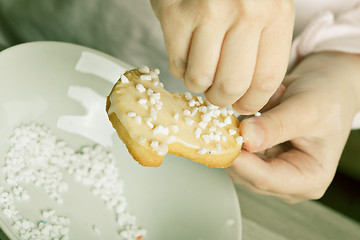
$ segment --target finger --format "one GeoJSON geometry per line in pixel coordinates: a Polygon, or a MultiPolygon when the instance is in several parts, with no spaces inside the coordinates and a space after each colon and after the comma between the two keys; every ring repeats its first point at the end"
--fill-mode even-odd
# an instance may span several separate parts
{"type": "Polygon", "coordinates": [[[313,100],[309,91],[307,94],[297,94],[284,100],[283,102],[274,108],[264,113],[259,117],[247,118],[240,123],[240,131],[244,139],[244,145],[247,150],[251,152],[258,152],[289,140],[303,136],[308,133],[309,129],[314,129],[314,126],[320,121],[318,121],[321,117],[321,113],[315,110],[313,102],[317,99],[313,100]]]}
{"type": "Polygon", "coordinates": [[[176,77],[183,78],[185,75],[190,44],[192,36],[193,30],[193,26],[185,23],[182,21],[167,20],[169,21],[161,21],[161,24],[164,37],[165,44],[168,56],[169,68],[170,72],[176,77]]]}
{"type": "MultiPolygon", "coordinates": [[[[243,184],[251,190],[263,194],[272,195],[289,202],[294,202],[309,198],[317,198],[311,189],[314,185],[313,179],[306,171],[301,169],[301,164],[308,165],[315,161],[312,156],[296,149],[292,149],[287,152],[283,152],[276,157],[268,159],[265,161],[256,155],[245,151],[244,150],[233,163],[229,170],[233,179],[239,184],[243,184]]],[[[317,170],[312,170],[312,172],[317,172],[317,170]]]]}
{"type": "Polygon", "coordinates": [[[213,84],[212,85],[205,94],[206,98],[213,104],[221,106],[233,104],[235,102],[246,92],[250,85],[252,80],[255,67],[258,46],[260,34],[259,28],[250,25],[243,24],[239,24],[228,32],[225,37],[218,67],[213,84]]]}
{"type": "Polygon", "coordinates": [[[279,87],[279,86],[283,79],[287,68],[290,50],[292,35],[291,26],[283,28],[284,23],[278,21],[270,26],[265,28],[262,32],[259,45],[259,50],[254,75],[250,86],[246,93],[233,105],[234,110],[241,114],[246,114],[246,115],[257,112],[267,103],[269,99],[279,87]]]}
{"type": "Polygon", "coordinates": [[[275,107],[280,103],[281,99],[285,92],[286,88],[283,84],[281,84],[274,94],[271,97],[267,103],[260,111],[261,112],[265,112],[275,107]]]}
{"type": "Polygon", "coordinates": [[[248,182],[239,176],[237,172],[233,169],[235,168],[228,167],[230,168],[226,168],[225,170],[231,179],[234,183],[239,184],[245,187],[251,191],[255,193],[264,195],[271,196],[275,197],[285,202],[290,203],[296,203],[300,201],[305,200],[304,198],[300,197],[293,196],[285,194],[280,194],[262,190],[258,189],[248,182]]]}
{"type": "Polygon", "coordinates": [[[211,85],[213,81],[220,55],[221,48],[225,32],[221,32],[221,30],[216,31],[213,26],[206,25],[201,27],[197,28],[194,32],[191,43],[188,59],[188,63],[187,67],[184,81],[185,85],[189,90],[193,92],[202,93],[206,91],[211,85]]]}

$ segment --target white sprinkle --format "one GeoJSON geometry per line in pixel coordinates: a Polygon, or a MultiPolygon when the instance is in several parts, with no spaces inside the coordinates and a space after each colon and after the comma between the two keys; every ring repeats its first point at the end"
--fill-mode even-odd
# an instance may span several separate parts
{"type": "Polygon", "coordinates": [[[262,115],[260,114],[262,113],[258,112],[253,115],[256,117],[258,117],[262,115]]]}
{"type": "Polygon", "coordinates": [[[151,79],[157,79],[158,77],[158,75],[156,73],[152,72],[150,73],[151,79]]]}
{"type": "Polygon", "coordinates": [[[188,102],[188,104],[190,107],[194,107],[195,105],[195,101],[196,100],[192,99],[188,102]]]}
{"type": "Polygon", "coordinates": [[[142,84],[137,84],[136,87],[137,90],[141,93],[145,92],[146,90],[142,84]]]}
{"type": "Polygon", "coordinates": [[[158,148],[159,144],[159,142],[155,140],[153,140],[150,145],[153,150],[156,150],[158,148]]]}
{"type": "Polygon", "coordinates": [[[150,96],[155,92],[150,88],[147,90],[147,94],[150,96]]]}
{"type": "Polygon", "coordinates": [[[153,130],[153,134],[156,135],[160,134],[168,136],[167,135],[169,134],[169,130],[168,128],[163,126],[164,125],[157,125],[153,130]]]}
{"type": "Polygon", "coordinates": [[[121,83],[125,83],[123,84],[128,83],[129,83],[129,81],[127,77],[125,75],[121,75],[121,78],[120,76],[121,83]]]}
{"type": "Polygon", "coordinates": [[[238,132],[237,131],[233,129],[229,129],[229,133],[230,135],[234,135],[238,132]]]}
{"type": "Polygon", "coordinates": [[[156,103],[155,97],[154,96],[150,96],[150,104],[153,105],[156,103]]]}
{"type": "Polygon", "coordinates": [[[191,114],[191,112],[187,109],[183,111],[183,112],[185,116],[190,116],[191,114]]]}
{"type": "Polygon", "coordinates": [[[154,125],[154,124],[150,122],[146,122],[147,126],[152,129],[153,129],[154,125]]]}
{"type": "Polygon", "coordinates": [[[150,115],[153,120],[157,120],[157,113],[155,109],[153,108],[151,108],[150,111],[150,115]]]}
{"type": "Polygon", "coordinates": [[[202,97],[198,96],[197,97],[197,98],[200,104],[203,104],[203,100],[202,97]]]}
{"type": "Polygon", "coordinates": [[[145,105],[147,103],[147,99],[141,98],[143,99],[140,99],[136,102],[142,105],[145,105]]]}
{"type": "Polygon", "coordinates": [[[214,116],[217,117],[221,114],[221,111],[218,109],[214,111],[214,116]]]}
{"type": "Polygon", "coordinates": [[[139,141],[142,143],[146,142],[146,138],[140,136],[139,141]]]}
{"type": "Polygon", "coordinates": [[[155,108],[158,110],[161,110],[163,103],[160,101],[159,101],[155,104],[155,108]]]}
{"type": "Polygon", "coordinates": [[[198,127],[195,131],[195,136],[196,138],[200,138],[201,133],[201,129],[199,128],[198,127]]]}
{"type": "Polygon", "coordinates": [[[227,116],[227,108],[223,107],[225,108],[221,108],[220,111],[221,115],[226,116],[227,116]]]}
{"type": "Polygon", "coordinates": [[[201,121],[202,122],[198,122],[200,123],[198,124],[200,128],[204,129],[204,127],[205,129],[208,124],[207,122],[201,121]]]}
{"type": "Polygon", "coordinates": [[[243,143],[243,137],[241,136],[239,136],[235,138],[235,140],[237,144],[242,145],[243,143]]]}
{"type": "Polygon", "coordinates": [[[149,75],[141,75],[140,78],[140,80],[147,81],[151,81],[152,79],[153,78],[149,75]]]}
{"type": "Polygon", "coordinates": [[[221,128],[225,127],[227,124],[223,122],[219,122],[218,126],[221,128]]]}
{"type": "Polygon", "coordinates": [[[221,135],[216,135],[218,134],[214,135],[214,140],[218,142],[221,140],[221,135]]]}
{"type": "Polygon", "coordinates": [[[159,75],[160,74],[160,70],[156,68],[155,67],[154,72],[155,74],[159,75]]]}
{"type": "Polygon", "coordinates": [[[175,113],[174,116],[174,118],[177,122],[179,118],[179,113],[175,113]]]}
{"type": "Polygon", "coordinates": [[[171,128],[174,133],[178,133],[180,131],[178,126],[176,125],[172,125],[171,128]]]}
{"type": "Polygon", "coordinates": [[[194,107],[196,108],[193,108],[191,115],[192,116],[193,116],[198,112],[199,108],[198,107],[194,107]]]}
{"type": "Polygon", "coordinates": [[[216,131],[216,127],[214,126],[213,126],[209,128],[210,132],[212,132],[216,131]]]}
{"type": "Polygon", "coordinates": [[[210,136],[208,135],[202,135],[202,137],[206,144],[209,144],[210,142],[210,136]]]}
{"type": "Polygon", "coordinates": [[[185,92],[185,99],[189,101],[190,100],[192,99],[192,96],[190,92],[185,92]]]}
{"type": "Polygon", "coordinates": [[[213,122],[214,126],[219,126],[220,121],[217,119],[213,119],[213,122]]]}
{"type": "Polygon", "coordinates": [[[228,109],[227,112],[227,114],[232,115],[234,114],[234,111],[232,109],[228,109]]]}
{"type": "Polygon", "coordinates": [[[226,136],[224,135],[221,136],[222,141],[226,142],[227,140],[226,136]]]}
{"type": "Polygon", "coordinates": [[[164,88],[164,84],[160,82],[161,83],[159,83],[162,88],[164,88]]]}
{"type": "Polygon", "coordinates": [[[211,121],[212,118],[211,117],[209,114],[205,113],[206,114],[202,114],[201,117],[202,121],[208,122],[211,121]]]}
{"type": "Polygon", "coordinates": [[[202,148],[198,150],[197,153],[202,155],[210,152],[209,151],[209,150],[205,148],[202,148]]]}
{"type": "Polygon", "coordinates": [[[135,121],[137,124],[141,124],[142,122],[142,118],[139,116],[135,116],[135,121]]]}
{"type": "Polygon", "coordinates": [[[131,117],[135,117],[137,114],[134,112],[128,112],[128,116],[131,117]]]}
{"type": "Polygon", "coordinates": [[[199,108],[200,112],[205,113],[207,112],[207,107],[206,106],[202,106],[199,108]]]}
{"type": "Polygon", "coordinates": [[[216,144],[216,148],[220,151],[222,150],[222,148],[220,144],[216,144]]]}
{"type": "Polygon", "coordinates": [[[156,86],[159,84],[159,81],[155,81],[153,85],[156,86]]]}
{"type": "Polygon", "coordinates": [[[185,118],[185,123],[189,125],[192,125],[194,122],[195,121],[190,118],[185,117],[187,118],[185,118]]]}
{"type": "Polygon", "coordinates": [[[219,107],[212,104],[208,101],[207,100],[207,105],[209,109],[214,110],[218,109],[219,107]]]}
{"type": "Polygon", "coordinates": [[[148,66],[143,65],[139,68],[139,72],[142,73],[146,74],[151,72],[150,71],[150,70],[148,66]]]}
{"type": "Polygon", "coordinates": [[[157,102],[158,101],[159,101],[161,97],[160,93],[154,93],[153,96],[157,102]]]}
{"type": "Polygon", "coordinates": [[[231,124],[231,120],[230,116],[227,116],[224,121],[224,122],[226,125],[231,124]]]}

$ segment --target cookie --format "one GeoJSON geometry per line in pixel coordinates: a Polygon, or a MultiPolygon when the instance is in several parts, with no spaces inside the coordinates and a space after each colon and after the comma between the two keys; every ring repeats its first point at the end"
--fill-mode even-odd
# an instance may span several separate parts
{"type": "Polygon", "coordinates": [[[206,165],[210,167],[221,168],[228,167],[240,153],[243,140],[238,131],[239,122],[231,109],[217,107],[209,103],[204,98],[187,94],[167,92],[158,78],[159,69],[152,70],[145,66],[128,71],[122,75],[113,88],[107,99],[106,109],[109,119],[134,159],[144,166],[159,167],[167,153],[178,155],[206,165]]]}

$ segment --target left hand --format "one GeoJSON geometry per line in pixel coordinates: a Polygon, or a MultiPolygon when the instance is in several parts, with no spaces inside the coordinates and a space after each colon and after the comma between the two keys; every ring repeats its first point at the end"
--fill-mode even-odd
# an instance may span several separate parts
{"type": "Polygon", "coordinates": [[[245,148],[227,171],[235,183],[241,184],[253,191],[258,193],[275,196],[287,202],[292,203],[308,199],[318,199],[323,195],[333,179],[339,160],[350,131],[353,117],[360,109],[360,57],[356,55],[337,53],[318,53],[305,58],[284,81],[286,89],[282,97],[269,102],[267,109],[260,117],[253,117],[242,121],[240,125],[240,131],[244,138],[245,148]]]}

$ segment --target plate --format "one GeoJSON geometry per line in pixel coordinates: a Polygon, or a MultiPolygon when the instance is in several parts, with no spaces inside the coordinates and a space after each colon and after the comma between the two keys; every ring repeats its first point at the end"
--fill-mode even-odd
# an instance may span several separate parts
{"type": "MultiPolygon", "coordinates": [[[[9,140],[16,126],[25,123],[36,122],[49,127],[59,139],[63,139],[74,149],[78,149],[82,146],[100,144],[115,156],[117,168],[124,183],[124,194],[128,202],[127,210],[137,217],[137,224],[147,230],[145,240],[177,239],[198,240],[241,239],[241,218],[240,209],[233,184],[223,169],[212,169],[184,158],[171,155],[166,156],[162,165],[157,168],[142,167],[133,160],[109,123],[105,110],[105,99],[120,74],[131,67],[124,62],[95,50],[73,44],[54,42],[35,42],[18,45],[0,52],[0,166],[4,165],[4,158],[10,145],[9,140]]],[[[64,176],[65,181],[70,185],[63,203],[57,203],[46,195],[36,186],[29,184],[24,185],[30,194],[30,200],[15,202],[22,216],[39,221],[41,209],[55,209],[58,214],[70,218],[69,239],[119,239],[115,216],[85,185],[80,184],[71,176],[64,176]],[[101,234],[95,232],[90,228],[95,225],[100,230],[101,234]]],[[[12,222],[0,210],[0,228],[11,239],[20,239],[17,233],[12,227],[12,222]]],[[[3,170],[0,174],[0,185],[8,188],[3,170]]]]}

